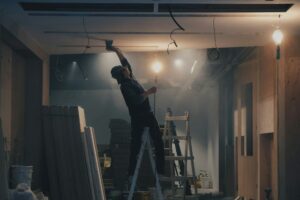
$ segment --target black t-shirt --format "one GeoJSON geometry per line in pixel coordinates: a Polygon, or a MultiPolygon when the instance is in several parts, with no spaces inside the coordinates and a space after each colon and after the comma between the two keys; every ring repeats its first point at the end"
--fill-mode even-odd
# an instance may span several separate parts
{"type": "Polygon", "coordinates": [[[142,95],[145,91],[143,87],[134,79],[125,79],[121,84],[121,91],[125,100],[127,106],[131,117],[137,117],[142,116],[150,112],[151,112],[151,108],[148,97],[145,97],[142,95]]]}

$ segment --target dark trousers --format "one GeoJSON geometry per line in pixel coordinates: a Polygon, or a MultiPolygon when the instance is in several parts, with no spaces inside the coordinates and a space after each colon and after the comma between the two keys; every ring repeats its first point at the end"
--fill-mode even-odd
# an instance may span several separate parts
{"type": "Polygon", "coordinates": [[[131,117],[131,138],[130,151],[129,164],[129,168],[128,172],[129,176],[133,176],[137,161],[137,156],[140,150],[141,145],[142,141],[142,137],[144,130],[145,127],[149,127],[149,132],[155,148],[156,169],[159,174],[163,174],[164,172],[164,146],[158,123],[153,113],[152,112],[141,116],[135,117],[131,117]]]}

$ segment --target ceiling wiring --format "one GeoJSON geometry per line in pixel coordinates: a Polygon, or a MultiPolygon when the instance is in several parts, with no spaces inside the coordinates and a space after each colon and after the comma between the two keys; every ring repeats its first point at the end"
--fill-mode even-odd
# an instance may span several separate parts
{"type": "Polygon", "coordinates": [[[216,34],[215,21],[215,17],[213,17],[213,32],[214,40],[215,48],[218,49],[217,44],[216,34]]]}
{"type": "Polygon", "coordinates": [[[86,27],[85,16],[83,16],[82,19],[82,23],[85,35],[86,35],[87,41],[87,45],[85,46],[82,54],[85,54],[88,48],[90,48],[90,39],[89,34],[86,27]]]}
{"type": "Polygon", "coordinates": [[[213,17],[212,25],[213,29],[213,36],[214,44],[214,48],[210,49],[208,49],[207,54],[207,55],[209,59],[209,60],[214,61],[218,60],[220,56],[220,51],[217,45],[216,31],[215,22],[215,17],[213,17]]]}
{"type": "Polygon", "coordinates": [[[171,8],[169,6],[169,13],[172,19],[177,26],[180,30],[185,31],[185,29],[178,23],[173,15],[171,8]]]}
{"type": "Polygon", "coordinates": [[[169,14],[174,23],[177,25],[177,28],[173,29],[170,33],[170,39],[173,41],[169,43],[167,48],[167,52],[169,55],[169,51],[170,45],[174,44],[177,49],[178,45],[175,39],[172,37],[175,32],[178,31],[185,31],[185,30],[176,20],[172,12],[171,7],[169,7],[169,14]]]}
{"type": "MultiPolygon", "coordinates": [[[[83,16],[82,19],[82,23],[85,35],[86,35],[87,41],[87,45],[85,46],[83,51],[82,54],[83,56],[86,52],[88,48],[89,49],[91,47],[90,44],[90,39],[89,34],[87,30],[85,18],[85,16],[83,16]]],[[[87,76],[85,72],[82,68],[80,64],[78,64],[78,67],[81,72],[84,79],[84,80],[88,80],[87,76]]]]}

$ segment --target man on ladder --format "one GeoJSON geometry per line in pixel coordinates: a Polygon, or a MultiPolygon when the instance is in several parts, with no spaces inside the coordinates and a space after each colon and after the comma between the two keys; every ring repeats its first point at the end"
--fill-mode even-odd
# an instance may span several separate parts
{"type": "Polygon", "coordinates": [[[147,90],[142,87],[134,77],[132,71],[131,67],[129,63],[122,53],[119,48],[112,46],[112,41],[106,41],[106,50],[112,51],[116,53],[121,63],[121,65],[112,68],[111,73],[112,77],[117,80],[117,81],[120,86],[121,91],[125,101],[128,108],[131,119],[131,143],[130,147],[129,168],[128,170],[129,180],[131,180],[134,173],[137,161],[137,156],[140,150],[142,142],[142,137],[145,127],[149,127],[149,133],[152,140],[155,148],[156,162],[156,170],[159,175],[163,177],[164,171],[164,164],[165,160],[164,155],[164,146],[159,126],[155,117],[151,109],[148,97],[150,95],[156,93],[157,88],[153,87],[147,90]]]}

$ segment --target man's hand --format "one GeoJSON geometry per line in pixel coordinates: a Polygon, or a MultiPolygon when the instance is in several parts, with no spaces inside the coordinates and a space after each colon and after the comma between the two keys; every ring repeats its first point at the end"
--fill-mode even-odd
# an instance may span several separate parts
{"type": "Polygon", "coordinates": [[[151,87],[151,88],[144,92],[142,95],[144,98],[147,98],[148,96],[157,92],[157,88],[155,87],[151,87]]]}
{"type": "Polygon", "coordinates": [[[147,93],[150,94],[148,95],[153,94],[157,92],[157,88],[155,87],[151,87],[151,88],[147,90],[147,93]]]}
{"type": "Polygon", "coordinates": [[[116,48],[112,46],[113,42],[113,40],[106,40],[105,42],[106,46],[106,50],[110,51],[114,51],[115,49],[116,48]]]}

